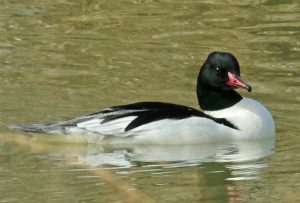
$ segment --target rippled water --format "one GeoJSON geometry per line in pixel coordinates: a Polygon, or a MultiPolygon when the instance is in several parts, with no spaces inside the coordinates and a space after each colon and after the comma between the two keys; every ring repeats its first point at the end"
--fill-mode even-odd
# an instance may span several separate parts
{"type": "Polygon", "coordinates": [[[169,1],[165,0],[83,1],[56,0],[52,1],[16,1],[3,1],[0,10],[0,195],[0,202],[227,202],[299,202],[300,174],[299,104],[300,32],[300,6],[298,1],[217,1],[169,1]],[[231,51],[240,61],[243,79],[253,86],[253,93],[240,92],[245,96],[254,98],[265,104],[273,114],[277,128],[276,140],[267,140],[255,142],[241,142],[186,146],[107,146],[82,144],[80,140],[52,136],[23,133],[7,129],[7,124],[53,121],[95,111],[103,107],[141,101],[164,101],[198,107],[195,94],[195,85],[199,67],[208,53],[215,50],[231,51]]]}

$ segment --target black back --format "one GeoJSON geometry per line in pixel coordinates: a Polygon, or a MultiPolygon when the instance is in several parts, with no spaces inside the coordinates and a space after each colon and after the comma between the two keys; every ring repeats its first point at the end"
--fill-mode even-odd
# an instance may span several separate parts
{"type": "Polygon", "coordinates": [[[126,132],[140,126],[144,125],[148,123],[164,119],[173,119],[177,120],[179,119],[183,119],[194,116],[195,117],[201,117],[213,120],[217,123],[222,124],[228,127],[232,128],[237,129],[234,125],[225,119],[221,118],[215,118],[193,108],[188,107],[180,105],[173,104],[160,102],[138,102],[140,103],[135,103],[127,105],[121,106],[117,106],[102,110],[97,114],[107,114],[102,122],[102,123],[106,123],[113,120],[130,116],[137,116],[125,129],[126,132]]]}

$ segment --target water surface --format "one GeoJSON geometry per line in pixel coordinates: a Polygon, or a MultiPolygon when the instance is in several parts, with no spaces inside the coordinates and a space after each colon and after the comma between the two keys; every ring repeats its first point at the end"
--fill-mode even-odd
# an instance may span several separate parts
{"type": "Polygon", "coordinates": [[[0,202],[227,202],[299,202],[300,179],[299,174],[300,159],[299,155],[299,110],[300,8],[298,1],[234,1],[228,2],[216,1],[150,1],[79,1],[55,0],[50,2],[24,1],[2,1],[0,22],[0,202]],[[83,144],[78,140],[23,133],[7,129],[7,125],[13,123],[26,123],[59,120],[95,111],[108,106],[140,101],[158,101],[178,103],[198,108],[195,92],[196,78],[201,64],[208,54],[215,50],[231,51],[239,60],[243,79],[253,86],[253,93],[240,92],[245,96],[257,99],[268,107],[276,120],[276,140],[267,140],[255,142],[225,143],[189,146],[107,146],[83,144]]]}

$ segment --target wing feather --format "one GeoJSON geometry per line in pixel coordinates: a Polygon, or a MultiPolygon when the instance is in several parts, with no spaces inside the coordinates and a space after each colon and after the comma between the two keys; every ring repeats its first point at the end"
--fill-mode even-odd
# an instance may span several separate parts
{"type": "Polygon", "coordinates": [[[126,126],[128,126],[135,118],[136,120],[136,116],[130,116],[126,117],[120,118],[113,120],[111,120],[108,122],[103,123],[103,119],[96,119],[98,118],[91,120],[82,122],[77,124],[77,127],[83,129],[85,129],[89,131],[107,135],[110,134],[116,135],[119,134],[124,134],[126,126]]]}
{"type": "Polygon", "coordinates": [[[123,137],[129,136],[139,131],[150,130],[149,126],[144,128],[141,127],[156,121],[177,120],[192,117],[200,117],[208,119],[231,128],[237,129],[235,126],[225,119],[221,118],[215,118],[195,109],[189,107],[173,104],[158,102],[142,102],[122,106],[118,106],[107,108],[95,113],[85,115],[72,119],[54,123],[24,125],[14,125],[10,127],[26,131],[41,132],[58,132],[62,133],[75,132],[90,132],[98,134],[109,135],[123,137]]]}

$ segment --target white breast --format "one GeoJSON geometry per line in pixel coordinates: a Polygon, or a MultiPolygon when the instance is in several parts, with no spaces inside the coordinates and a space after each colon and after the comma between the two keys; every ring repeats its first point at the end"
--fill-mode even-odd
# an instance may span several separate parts
{"type": "Polygon", "coordinates": [[[260,103],[252,99],[247,98],[243,98],[240,102],[233,106],[229,108],[223,110],[217,111],[206,111],[206,113],[214,117],[221,118],[225,118],[236,126],[240,130],[234,132],[235,139],[239,140],[242,139],[260,139],[272,137],[275,137],[275,126],[274,121],[270,112],[260,103]]]}

